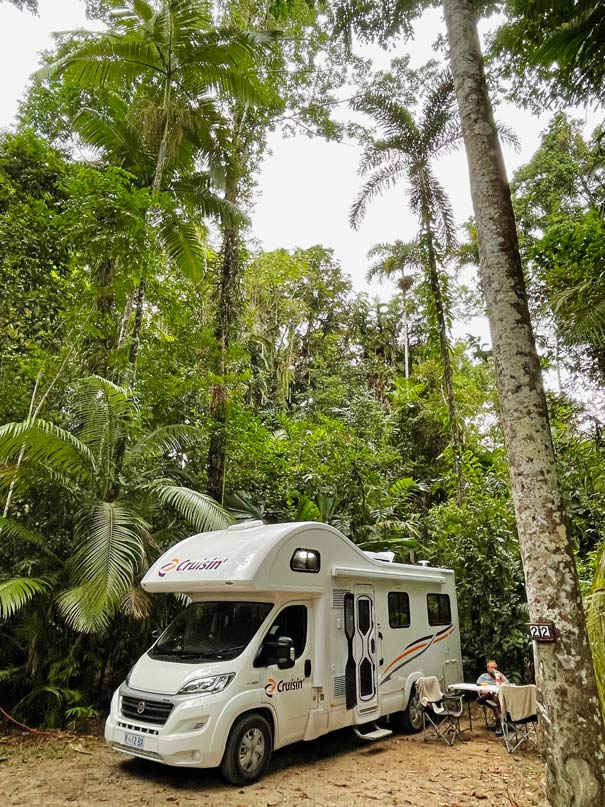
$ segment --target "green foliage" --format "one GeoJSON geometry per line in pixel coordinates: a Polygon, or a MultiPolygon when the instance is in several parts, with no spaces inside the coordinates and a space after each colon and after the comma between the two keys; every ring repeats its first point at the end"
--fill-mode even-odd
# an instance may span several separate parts
{"type": "Polygon", "coordinates": [[[22,577],[0,580],[0,618],[7,619],[25,605],[37,594],[42,593],[50,587],[50,581],[43,578],[22,577]]]}
{"type": "Polygon", "coordinates": [[[564,348],[568,364],[601,380],[605,371],[605,333],[603,329],[603,312],[605,301],[602,273],[603,218],[603,163],[599,142],[586,143],[581,136],[579,124],[561,114],[556,116],[543,135],[541,145],[531,161],[516,172],[513,187],[516,213],[522,235],[521,246],[525,256],[530,284],[544,339],[556,361],[560,362],[559,352],[564,348]]]}
{"type": "MultiPolygon", "coordinates": [[[[177,483],[182,474],[174,460],[196,441],[196,430],[187,426],[164,427],[146,435],[142,434],[138,411],[129,390],[97,377],[83,380],[74,392],[68,406],[71,431],[37,418],[20,424],[7,424],[0,429],[0,455],[6,463],[2,483],[18,494],[21,508],[44,490],[50,497],[61,491],[67,506],[64,517],[71,533],[70,550],[63,564],[71,586],[57,597],[58,609],[69,625],[80,631],[99,632],[120,609],[141,571],[157,549],[151,536],[153,525],[160,527],[164,512],[174,512],[198,531],[229,525],[230,519],[218,505],[202,494],[177,483]]],[[[12,581],[3,587],[3,611],[14,613],[43,588],[43,583],[34,581],[29,588],[21,581],[12,581]]],[[[14,539],[28,539],[33,546],[26,520],[25,529],[9,525],[6,534],[14,539]]],[[[35,506],[27,505],[30,519],[35,516],[35,506]]],[[[179,534],[174,524],[172,536],[179,534]]]]}
{"type": "Polygon", "coordinates": [[[63,216],[66,195],[63,186],[69,168],[59,154],[29,132],[16,134],[4,133],[0,138],[0,356],[0,384],[3,390],[0,406],[0,421],[24,418],[28,413],[30,392],[39,374],[42,383],[52,377],[53,361],[48,357],[61,353],[64,341],[77,342],[70,311],[77,295],[83,292],[83,283],[71,264],[68,245],[69,231],[63,216]]]}
{"type": "Polygon", "coordinates": [[[481,468],[468,454],[465,458],[465,478],[472,481],[472,488],[461,508],[449,500],[430,509],[426,520],[428,536],[420,542],[420,552],[436,564],[453,569],[455,573],[462,644],[467,676],[480,672],[487,658],[497,657],[502,668],[513,673],[513,677],[524,678],[530,654],[522,570],[517,542],[513,510],[506,483],[487,469],[481,468]]]}
{"type": "Polygon", "coordinates": [[[594,0],[557,0],[536,0],[530,3],[519,0],[508,0],[505,4],[507,20],[498,31],[493,47],[500,59],[502,74],[513,79],[516,98],[537,108],[546,101],[559,104],[585,102],[603,97],[603,47],[605,27],[605,12],[601,3],[594,0]]]}

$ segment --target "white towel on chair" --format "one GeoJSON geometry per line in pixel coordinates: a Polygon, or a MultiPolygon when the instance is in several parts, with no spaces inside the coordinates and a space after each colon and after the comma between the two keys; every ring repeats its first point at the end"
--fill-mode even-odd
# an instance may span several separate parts
{"type": "Polygon", "coordinates": [[[535,685],[518,686],[510,685],[502,685],[499,692],[499,697],[500,703],[503,713],[509,713],[512,721],[519,721],[536,714],[537,706],[536,689],[535,685]]]}
{"type": "Polygon", "coordinates": [[[427,676],[429,677],[419,678],[416,682],[416,687],[421,705],[425,706],[429,703],[433,703],[439,701],[443,698],[443,694],[440,688],[439,680],[434,676],[427,676]]]}

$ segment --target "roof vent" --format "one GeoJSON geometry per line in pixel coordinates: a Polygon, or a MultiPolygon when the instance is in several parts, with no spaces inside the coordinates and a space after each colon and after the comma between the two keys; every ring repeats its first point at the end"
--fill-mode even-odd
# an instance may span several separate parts
{"type": "Polygon", "coordinates": [[[258,520],[250,520],[234,524],[226,529],[229,531],[238,531],[264,526],[264,521],[256,519],[258,520]]]}

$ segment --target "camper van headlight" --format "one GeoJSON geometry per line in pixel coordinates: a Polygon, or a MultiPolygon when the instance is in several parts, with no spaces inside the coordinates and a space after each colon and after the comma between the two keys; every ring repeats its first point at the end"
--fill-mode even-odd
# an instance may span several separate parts
{"type": "Polygon", "coordinates": [[[183,686],[178,694],[206,694],[222,692],[236,675],[233,673],[194,679],[183,686]]]}

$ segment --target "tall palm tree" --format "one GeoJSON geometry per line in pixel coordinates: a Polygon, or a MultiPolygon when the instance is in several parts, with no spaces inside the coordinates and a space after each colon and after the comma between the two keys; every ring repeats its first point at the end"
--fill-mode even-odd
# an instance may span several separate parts
{"type": "Polygon", "coordinates": [[[69,528],[67,547],[51,548],[50,543],[20,520],[2,519],[3,534],[21,542],[28,541],[47,562],[33,566],[44,569],[43,574],[28,574],[0,581],[0,616],[11,615],[33,597],[60,582],[69,587],[57,595],[58,608],[70,626],[80,631],[99,631],[115,613],[125,610],[143,615],[146,611],[142,593],[135,584],[157,551],[153,530],[163,529],[164,540],[176,537],[179,531],[169,514],[173,514],[198,531],[229,526],[232,519],[215,501],[182,483],[186,447],[200,440],[199,430],[186,425],[168,425],[144,434],[132,392],[95,376],[81,382],[68,405],[69,430],[38,418],[0,426],[0,489],[12,485],[16,495],[35,516],[38,498],[45,493],[61,502],[69,528]]]}
{"type": "MultiPolygon", "coordinates": [[[[216,29],[212,26],[211,4],[202,0],[163,0],[155,4],[142,0],[125,0],[124,7],[112,11],[109,31],[99,34],[74,34],[66,54],[37,73],[40,79],[69,76],[83,87],[117,91],[125,101],[109,100],[105,111],[86,110],[76,123],[85,139],[105,152],[110,159],[134,172],[142,186],[150,188],[151,200],[147,216],[168,253],[188,276],[200,275],[205,265],[204,239],[197,224],[183,216],[183,208],[192,207],[199,213],[234,217],[235,209],[228,200],[221,205],[209,191],[211,181],[218,177],[223,159],[221,99],[231,98],[247,104],[257,99],[259,86],[255,76],[255,61],[259,48],[267,39],[261,35],[216,29]],[[159,198],[168,183],[175,204],[166,207],[159,198]]],[[[135,331],[140,323],[145,296],[145,277],[141,277],[136,298],[135,331]]],[[[136,359],[137,333],[131,358],[136,359]]]]}
{"type": "Polygon", "coordinates": [[[421,227],[416,255],[426,272],[433,301],[443,369],[456,481],[456,493],[459,503],[465,498],[462,470],[462,435],[458,423],[454,393],[446,314],[438,264],[453,250],[455,243],[453,214],[447,194],[433,172],[432,164],[435,159],[457,147],[461,139],[461,130],[455,111],[455,98],[451,76],[444,74],[437,78],[427,94],[417,123],[408,109],[384,91],[368,91],[353,102],[354,108],[374,117],[383,134],[383,138],[370,140],[366,146],[360,168],[360,174],[369,176],[351,209],[350,224],[357,229],[363,218],[368,202],[402,179],[407,185],[410,208],[418,217],[421,227]]]}
{"type": "Polygon", "coordinates": [[[263,37],[247,33],[219,30],[212,27],[211,4],[202,0],[163,0],[156,4],[141,0],[125,0],[125,5],[112,13],[110,30],[100,34],[74,34],[76,44],[67,54],[38,72],[38,78],[53,78],[68,74],[84,87],[111,87],[127,90],[134,105],[140,104],[146,116],[145,126],[156,129],[151,145],[155,158],[151,187],[155,195],[161,191],[164,171],[173,151],[183,139],[192,141],[207,156],[216,157],[216,144],[211,131],[222,119],[219,109],[219,97],[223,95],[247,102],[255,101],[259,92],[254,73],[255,50],[263,37]]]}

